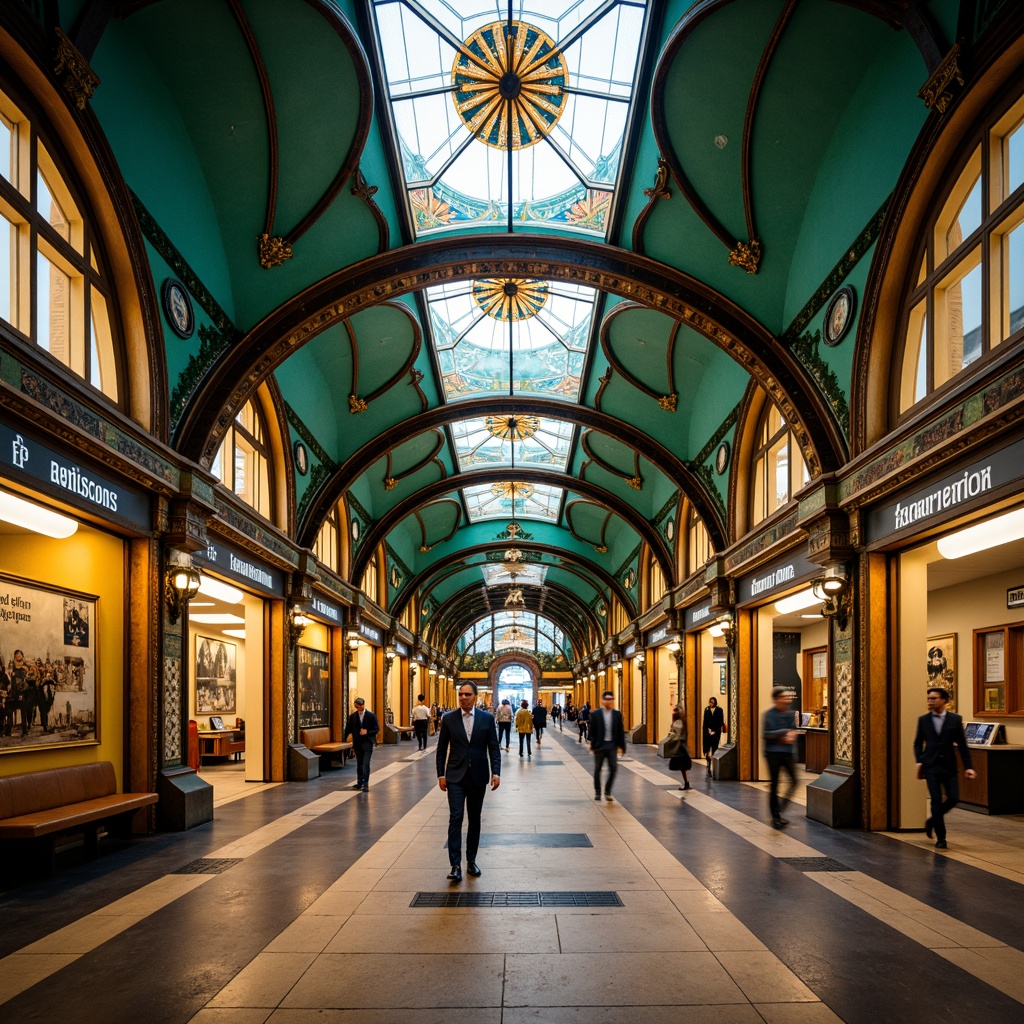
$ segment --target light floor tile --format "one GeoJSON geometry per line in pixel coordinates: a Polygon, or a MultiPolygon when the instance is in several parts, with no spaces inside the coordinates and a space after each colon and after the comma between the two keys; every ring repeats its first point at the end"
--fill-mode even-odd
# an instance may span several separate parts
{"type": "Polygon", "coordinates": [[[611,952],[650,952],[707,951],[707,946],[680,914],[644,915],[621,913],[614,916],[599,916],[567,915],[558,919],[558,935],[563,953],[611,952]]]}
{"type": "Polygon", "coordinates": [[[300,979],[317,957],[313,953],[276,953],[262,952],[248,965],[207,1004],[212,1007],[276,1007],[300,979]]]}
{"type": "Polygon", "coordinates": [[[268,1024],[503,1024],[501,1007],[481,1007],[461,1008],[445,1007],[413,1007],[403,1008],[399,1017],[394,1009],[322,1009],[316,1008],[278,1009],[269,1017],[268,1024]]]}
{"type": "Polygon", "coordinates": [[[305,915],[322,915],[334,917],[344,917],[358,910],[368,897],[365,892],[355,891],[334,890],[326,892],[316,899],[305,911],[305,915]]]}
{"type": "Polygon", "coordinates": [[[219,1008],[206,1007],[190,1019],[189,1024],[265,1024],[269,1016],[273,1011],[268,1008],[243,1008],[239,1007],[219,1008]]]}
{"type": "Polygon", "coordinates": [[[320,953],[335,936],[348,918],[344,916],[311,915],[308,912],[298,918],[272,941],[266,948],[266,952],[320,953]]]}
{"type": "Polygon", "coordinates": [[[771,951],[719,952],[717,957],[750,1002],[778,1002],[817,1001],[817,996],[785,965],[771,951]]]}
{"type": "Polygon", "coordinates": [[[623,1024],[635,1020],[647,1024],[707,1024],[712,1021],[716,1024],[763,1024],[763,1019],[751,1005],[745,1004],[717,1005],[710,1011],[704,1006],[644,1006],[640,1014],[626,1016],[620,1007],[539,1006],[505,1008],[501,1024],[623,1024]]]}
{"type": "Polygon", "coordinates": [[[142,915],[123,917],[89,915],[58,930],[23,948],[19,953],[26,954],[71,954],[78,955],[87,953],[139,921],[142,915]]]}
{"type": "Polygon", "coordinates": [[[0,1003],[6,1002],[26,990],[78,959],[76,954],[28,954],[15,953],[0,960],[0,1003]]]}
{"type": "Polygon", "coordinates": [[[822,1002],[811,1003],[777,1003],[757,1004],[756,1009],[766,1024],[843,1024],[843,1020],[822,1002]]]}
{"type": "Polygon", "coordinates": [[[765,949],[764,944],[732,914],[724,914],[716,912],[698,912],[685,914],[685,918],[708,948],[714,952],[755,951],[765,949]]]}

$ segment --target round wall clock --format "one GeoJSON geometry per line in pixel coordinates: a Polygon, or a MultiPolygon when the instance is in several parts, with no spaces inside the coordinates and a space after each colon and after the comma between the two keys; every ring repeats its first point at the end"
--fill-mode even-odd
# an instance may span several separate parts
{"type": "Polygon", "coordinates": [[[855,294],[851,287],[847,286],[838,290],[830,301],[826,310],[824,322],[824,340],[827,345],[832,346],[839,344],[851,326],[855,309],[855,294]]]}
{"type": "Polygon", "coordinates": [[[303,476],[307,475],[309,469],[308,454],[307,448],[301,440],[296,440],[293,447],[295,467],[298,474],[303,476]]]}
{"type": "Polygon", "coordinates": [[[164,281],[162,288],[162,302],[164,313],[171,328],[180,339],[187,339],[192,336],[195,326],[194,312],[191,298],[185,286],[178,280],[174,278],[169,278],[164,281]]]}
{"type": "Polygon", "coordinates": [[[730,446],[728,441],[723,441],[718,448],[716,453],[715,460],[716,471],[720,475],[724,474],[728,468],[730,455],[730,446]]]}

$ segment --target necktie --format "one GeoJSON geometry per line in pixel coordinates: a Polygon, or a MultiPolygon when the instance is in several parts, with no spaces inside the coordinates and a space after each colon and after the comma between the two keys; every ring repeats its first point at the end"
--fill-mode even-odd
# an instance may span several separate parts
{"type": "Polygon", "coordinates": [[[468,714],[463,714],[463,720],[467,738],[467,740],[471,740],[473,725],[473,713],[468,714]]]}

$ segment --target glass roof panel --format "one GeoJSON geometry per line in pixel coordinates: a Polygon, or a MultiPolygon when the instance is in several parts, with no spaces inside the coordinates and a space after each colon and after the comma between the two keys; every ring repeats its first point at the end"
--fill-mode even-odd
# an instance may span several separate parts
{"type": "Polygon", "coordinates": [[[488,279],[448,283],[426,290],[432,334],[448,402],[485,394],[510,394],[510,368],[516,394],[535,394],[577,402],[596,296],[594,289],[561,282],[520,279],[488,279]]]}
{"type": "MultiPolygon", "coordinates": [[[[518,585],[533,586],[543,585],[546,576],[547,566],[541,563],[523,562],[516,571],[514,575],[505,568],[503,563],[490,563],[481,567],[486,586],[494,586],[513,583],[518,585]]],[[[499,613],[511,616],[512,613],[499,613]]]]}
{"type": "Polygon", "coordinates": [[[517,466],[539,467],[562,471],[566,468],[570,441],[575,427],[571,423],[530,415],[518,414],[514,416],[480,417],[457,421],[450,425],[461,471],[479,467],[506,467],[512,465],[512,447],[515,443],[515,461],[517,466]]]}
{"type": "Polygon", "coordinates": [[[505,229],[549,227],[604,238],[621,155],[647,13],[647,0],[518,0],[510,5],[476,0],[374,0],[383,67],[417,237],[490,222],[505,229]]]}
{"type": "Polygon", "coordinates": [[[563,492],[562,488],[545,485],[506,481],[488,485],[479,485],[463,488],[462,491],[471,522],[497,518],[524,518],[555,522],[557,518],[563,492]]]}

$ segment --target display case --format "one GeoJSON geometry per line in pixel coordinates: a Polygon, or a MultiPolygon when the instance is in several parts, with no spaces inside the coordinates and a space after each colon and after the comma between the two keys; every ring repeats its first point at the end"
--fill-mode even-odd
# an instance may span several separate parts
{"type": "Polygon", "coordinates": [[[1024,621],[973,630],[975,708],[977,717],[992,716],[1024,715],[1024,686],[1021,681],[1024,662],[1024,621]]]}

